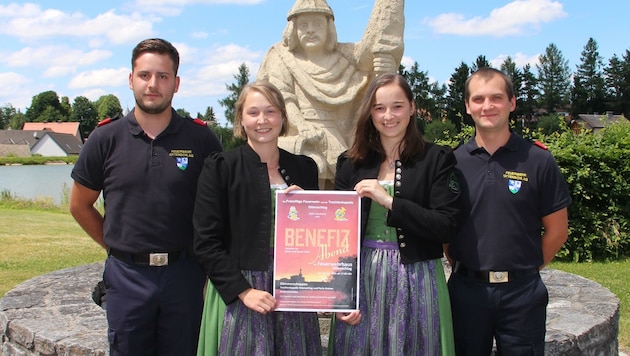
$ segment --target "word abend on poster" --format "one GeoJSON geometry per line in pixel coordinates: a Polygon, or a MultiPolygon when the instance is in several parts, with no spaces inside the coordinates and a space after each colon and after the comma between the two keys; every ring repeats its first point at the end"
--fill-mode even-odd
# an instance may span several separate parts
{"type": "Polygon", "coordinates": [[[346,312],[359,309],[358,299],[360,208],[361,201],[356,192],[334,191],[295,191],[288,193],[276,191],[276,213],[274,255],[274,284],[273,288],[277,311],[346,312]]]}

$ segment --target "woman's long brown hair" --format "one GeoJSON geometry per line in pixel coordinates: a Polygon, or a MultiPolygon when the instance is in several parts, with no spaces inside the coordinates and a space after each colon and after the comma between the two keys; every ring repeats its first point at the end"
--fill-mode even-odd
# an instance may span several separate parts
{"type": "MultiPolygon", "coordinates": [[[[398,74],[382,74],[373,79],[369,86],[358,111],[358,117],[354,143],[347,152],[346,155],[356,163],[363,163],[372,150],[380,154],[382,160],[386,160],[386,153],[380,140],[380,135],[372,121],[371,110],[375,100],[376,91],[381,87],[392,84],[398,85],[402,89],[410,104],[415,109],[415,105],[412,90],[404,77],[398,74]]],[[[400,159],[404,164],[422,155],[424,151],[426,142],[416,125],[414,113],[411,117],[404,136],[399,148],[400,159]]]]}

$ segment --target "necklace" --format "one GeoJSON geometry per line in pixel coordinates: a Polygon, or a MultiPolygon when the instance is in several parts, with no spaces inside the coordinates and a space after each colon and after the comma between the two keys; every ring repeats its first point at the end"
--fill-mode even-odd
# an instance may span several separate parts
{"type": "Polygon", "coordinates": [[[388,168],[391,169],[393,169],[395,165],[395,160],[392,160],[386,159],[388,168]]]}

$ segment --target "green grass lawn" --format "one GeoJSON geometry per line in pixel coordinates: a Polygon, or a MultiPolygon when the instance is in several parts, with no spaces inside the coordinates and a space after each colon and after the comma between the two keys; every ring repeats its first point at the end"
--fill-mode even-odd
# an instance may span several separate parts
{"type": "MultiPolygon", "coordinates": [[[[17,203],[0,199],[0,262],[0,297],[23,281],[59,269],[101,261],[106,257],[105,251],[88,237],[73,219],[69,213],[62,208],[33,206],[23,202],[17,203]]],[[[619,343],[624,350],[630,350],[630,260],[605,263],[574,263],[552,262],[548,268],[561,270],[588,278],[610,289],[621,300],[619,343]]]]}
{"type": "Polygon", "coordinates": [[[91,263],[104,260],[106,256],[105,251],[88,237],[73,219],[69,213],[46,211],[20,210],[7,209],[0,207],[0,261],[0,296],[27,279],[59,269],[91,263]]]}

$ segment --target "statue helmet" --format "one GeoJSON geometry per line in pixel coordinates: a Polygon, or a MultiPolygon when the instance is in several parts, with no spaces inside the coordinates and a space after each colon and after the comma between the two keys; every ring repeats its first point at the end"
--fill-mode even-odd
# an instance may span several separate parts
{"type": "Polygon", "coordinates": [[[294,5],[289,12],[287,16],[287,20],[291,21],[290,20],[297,15],[305,13],[321,13],[330,16],[334,21],[334,15],[332,10],[325,0],[296,0],[294,5]]]}

